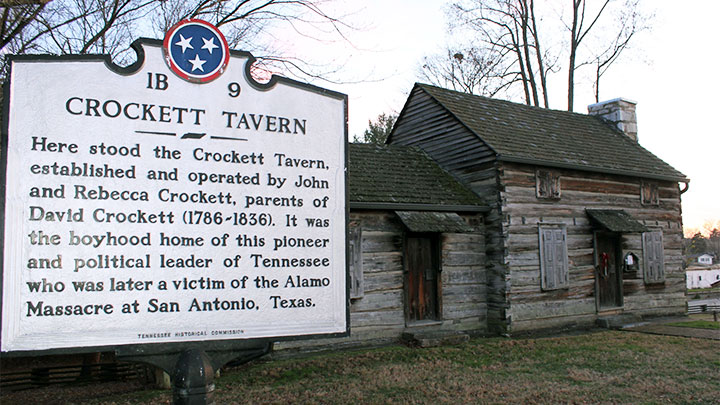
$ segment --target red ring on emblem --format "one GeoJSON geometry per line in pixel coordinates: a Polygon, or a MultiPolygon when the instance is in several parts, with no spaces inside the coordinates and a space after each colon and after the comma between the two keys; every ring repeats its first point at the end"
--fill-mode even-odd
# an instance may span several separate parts
{"type": "Polygon", "coordinates": [[[207,83],[219,77],[225,70],[229,61],[230,52],[228,44],[222,32],[214,25],[206,21],[198,19],[187,19],[179,22],[169,29],[166,33],[163,43],[163,51],[166,63],[171,70],[178,76],[187,81],[195,83],[207,83]],[[212,31],[220,40],[223,54],[221,63],[211,72],[201,75],[196,75],[183,71],[177,64],[171,55],[170,44],[171,39],[179,29],[191,24],[200,25],[205,27],[212,31]]]}

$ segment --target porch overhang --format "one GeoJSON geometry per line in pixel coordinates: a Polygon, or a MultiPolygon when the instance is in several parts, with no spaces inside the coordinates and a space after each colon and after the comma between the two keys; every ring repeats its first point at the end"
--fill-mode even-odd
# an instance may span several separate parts
{"type": "Polygon", "coordinates": [[[623,210],[613,209],[586,209],[586,213],[590,218],[593,225],[600,228],[611,232],[620,233],[636,233],[647,232],[648,228],[636,220],[630,215],[623,210]]]}
{"type": "Polygon", "coordinates": [[[403,224],[412,232],[464,233],[471,232],[475,229],[466,223],[457,213],[451,212],[423,211],[395,211],[403,224]]]}

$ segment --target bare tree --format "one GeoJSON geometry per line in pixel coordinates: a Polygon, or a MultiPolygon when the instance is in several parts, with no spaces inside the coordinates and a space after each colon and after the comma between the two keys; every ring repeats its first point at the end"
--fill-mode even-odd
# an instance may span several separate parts
{"type": "Polygon", "coordinates": [[[518,76],[513,72],[509,72],[511,65],[503,64],[504,60],[501,53],[491,53],[481,48],[470,47],[464,50],[453,50],[449,48],[442,54],[424,57],[422,65],[418,72],[420,77],[431,84],[464,92],[492,97],[515,82],[506,78],[518,76]]]}
{"type": "Polygon", "coordinates": [[[231,48],[248,50],[257,58],[257,62],[252,66],[254,75],[267,79],[274,72],[281,71],[295,77],[320,78],[335,72],[335,67],[324,64],[314,64],[302,58],[290,55],[276,48],[275,37],[263,35],[282,25],[289,26],[296,35],[317,39],[334,36],[346,40],[345,31],[353,29],[340,18],[326,13],[322,7],[328,0],[202,0],[188,3],[180,0],[166,0],[161,3],[158,13],[153,16],[153,26],[156,36],[161,35],[173,25],[185,18],[198,18],[208,21],[221,28],[231,48]]]}
{"type": "Polygon", "coordinates": [[[50,0],[28,3],[22,2],[17,2],[14,4],[7,2],[0,8],[2,14],[0,24],[0,50],[21,34],[26,27],[36,19],[50,0]]]}
{"type": "Polygon", "coordinates": [[[475,39],[483,45],[482,54],[496,55],[503,59],[496,64],[504,66],[503,75],[507,87],[519,82],[522,85],[526,104],[539,106],[541,97],[546,108],[548,103],[546,75],[549,68],[546,59],[551,59],[542,54],[540,40],[535,12],[534,0],[466,0],[453,3],[451,7],[453,17],[473,30],[479,36],[475,39]]]}
{"type": "Polygon", "coordinates": [[[631,39],[639,32],[648,28],[646,24],[647,18],[639,14],[637,10],[638,0],[629,0],[627,6],[623,8],[625,10],[619,17],[614,25],[619,28],[617,35],[611,43],[601,52],[599,52],[591,62],[595,67],[595,77],[593,85],[596,103],[600,101],[600,80],[607,70],[618,60],[630,43],[631,39]]]}
{"type": "Polygon", "coordinates": [[[578,49],[583,40],[595,25],[611,0],[604,0],[600,8],[591,19],[591,20],[586,26],[586,0],[572,0],[572,6],[573,16],[570,31],[571,35],[570,42],[570,50],[568,72],[568,111],[572,111],[574,102],[574,77],[576,69],[576,61],[578,49]]]}
{"type": "Polygon", "coordinates": [[[640,31],[648,28],[645,24],[649,17],[642,16],[639,12],[639,0],[626,0],[621,3],[614,0],[603,0],[596,9],[589,10],[586,0],[572,0],[572,23],[567,27],[571,34],[570,43],[570,52],[568,68],[568,110],[572,111],[574,106],[575,72],[579,67],[590,64],[595,65],[595,76],[594,85],[596,101],[599,99],[599,82],[601,77],[620,56],[628,46],[632,38],[640,31]],[[595,39],[594,43],[586,48],[589,54],[583,62],[577,62],[582,43],[587,39],[589,33],[603,31],[602,40],[595,39]],[[611,21],[603,25],[603,21],[611,21]]]}
{"type": "MultiPolygon", "coordinates": [[[[502,68],[503,75],[489,74],[487,69],[464,66],[462,72],[478,73],[473,77],[472,86],[457,86],[452,88],[473,93],[486,88],[501,88],[497,83],[489,85],[487,81],[502,80],[508,90],[520,85],[526,104],[549,107],[548,75],[558,72],[558,60],[567,57],[568,65],[567,90],[568,110],[573,110],[576,76],[580,68],[591,65],[595,67],[593,82],[596,98],[599,98],[600,78],[617,61],[639,31],[645,29],[648,19],[639,12],[639,0],[604,0],[597,2],[574,0],[569,4],[564,0],[541,2],[530,0],[457,0],[450,5],[450,17],[455,23],[451,27],[454,31],[459,27],[469,31],[468,35],[473,37],[471,43],[481,45],[472,48],[476,54],[485,56],[490,55],[500,58],[493,61],[493,66],[502,68]],[[553,33],[548,37],[553,39],[549,48],[541,38],[541,31],[553,33]],[[559,35],[565,29],[569,34],[569,42],[561,43],[559,35]],[[570,11],[571,17],[565,22],[562,11],[570,11]],[[568,6],[563,9],[560,4],[568,6]]],[[[443,82],[453,84],[453,73],[458,71],[459,63],[446,57],[442,68],[436,67],[439,59],[435,58],[432,65],[425,60],[423,66],[430,66],[422,76],[429,81],[428,76],[439,78],[435,83],[443,82]]],[[[456,49],[468,49],[460,45],[456,49]]],[[[478,58],[481,63],[486,60],[478,58]]]]}
{"type": "MultiPolygon", "coordinates": [[[[529,19],[531,26],[530,34],[531,33],[538,65],[538,70],[540,74],[541,86],[543,91],[544,103],[545,108],[549,107],[547,83],[547,74],[551,69],[555,62],[549,63],[546,71],[546,64],[545,59],[549,57],[541,52],[541,44],[537,27],[535,12],[534,1],[530,0],[529,7],[529,19]]],[[[525,6],[527,9],[527,3],[525,0],[525,6]]]]}
{"type": "Polygon", "coordinates": [[[167,29],[185,18],[199,18],[210,22],[221,28],[227,39],[231,48],[252,51],[259,61],[254,67],[268,75],[279,71],[297,77],[319,77],[333,69],[327,65],[314,65],[300,58],[274,48],[272,37],[262,40],[268,33],[282,24],[287,25],[299,35],[321,38],[333,36],[345,39],[345,30],[350,29],[341,19],[327,14],[322,7],[328,0],[197,0],[193,1],[169,0],[53,0],[34,5],[26,4],[1,8],[5,16],[1,28],[2,52],[22,54],[32,53],[73,54],[94,53],[111,54],[116,63],[125,64],[133,57],[129,44],[135,39],[142,36],[162,37],[167,29]]]}
{"type": "MultiPolygon", "coordinates": [[[[36,53],[63,54],[110,53],[121,61],[128,56],[121,53],[128,49],[130,40],[134,31],[134,24],[157,4],[156,0],[56,0],[47,2],[28,20],[22,29],[17,31],[4,42],[3,51],[19,54],[36,53]]],[[[16,13],[20,11],[17,7],[13,7],[16,13]]]]}

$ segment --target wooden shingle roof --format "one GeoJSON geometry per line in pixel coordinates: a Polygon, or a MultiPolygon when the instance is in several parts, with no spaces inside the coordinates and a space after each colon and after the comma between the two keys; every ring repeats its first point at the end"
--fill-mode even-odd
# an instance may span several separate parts
{"type": "Polygon", "coordinates": [[[486,209],[479,197],[460,183],[420,149],[406,146],[366,144],[348,144],[348,191],[351,207],[359,207],[366,208],[384,206],[389,208],[396,205],[398,210],[404,207],[414,209],[424,208],[434,210],[481,211],[486,209]]]}
{"type": "Polygon", "coordinates": [[[564,111],[546,109],[449,90],[425,84],[416,84],[413,94],[418,88],[425,92],[495,152],[498,160],[640,177],[685,182],[687,177],[598,117],[594,116],[564,111]]]}

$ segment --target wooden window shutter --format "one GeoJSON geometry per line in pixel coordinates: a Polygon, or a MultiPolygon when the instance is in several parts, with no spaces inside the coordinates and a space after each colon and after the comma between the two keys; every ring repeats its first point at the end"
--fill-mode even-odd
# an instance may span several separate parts
{"type": "Polygon", "coordinates": [[[641,201],[643,205],[659,205],[659,186],[657,182],[642,181],[641,186],[641,201]]]}
{"type": "Polygon", "coordinates": [[[350,281],[351,285],[350,290],[350,298],[360,298],[364,296],[364,287],[362,263],[362,238],[360,225],[353,227],[349,227],[348,237],[349,239],[349,255],[348,259],[350,275],[350,281]]]}
{"type": "Polygon", "coordinates": [[[536,171],[536,197],[544,199],[560,199],[561,195],[560,176],[558,172],[540,169],[536,171]]]}
{"type": "Polygon", "coordinates": [[[644,280],[645,284],[664,282],[665,278],[664,269],[664,249],[663,244],[662,231],[652,231],[650,232],[643,233],[643,251],[644,265],[643,272],[644,280]]]}
{"type": "Polygon", "coordinates": [[[569,276],[567,250],[567,234],[565,228],[551,227],[541,227],[539,231],[540,241],[541,287],[544,290],[551,290],[569,287],[569,276]]]}

